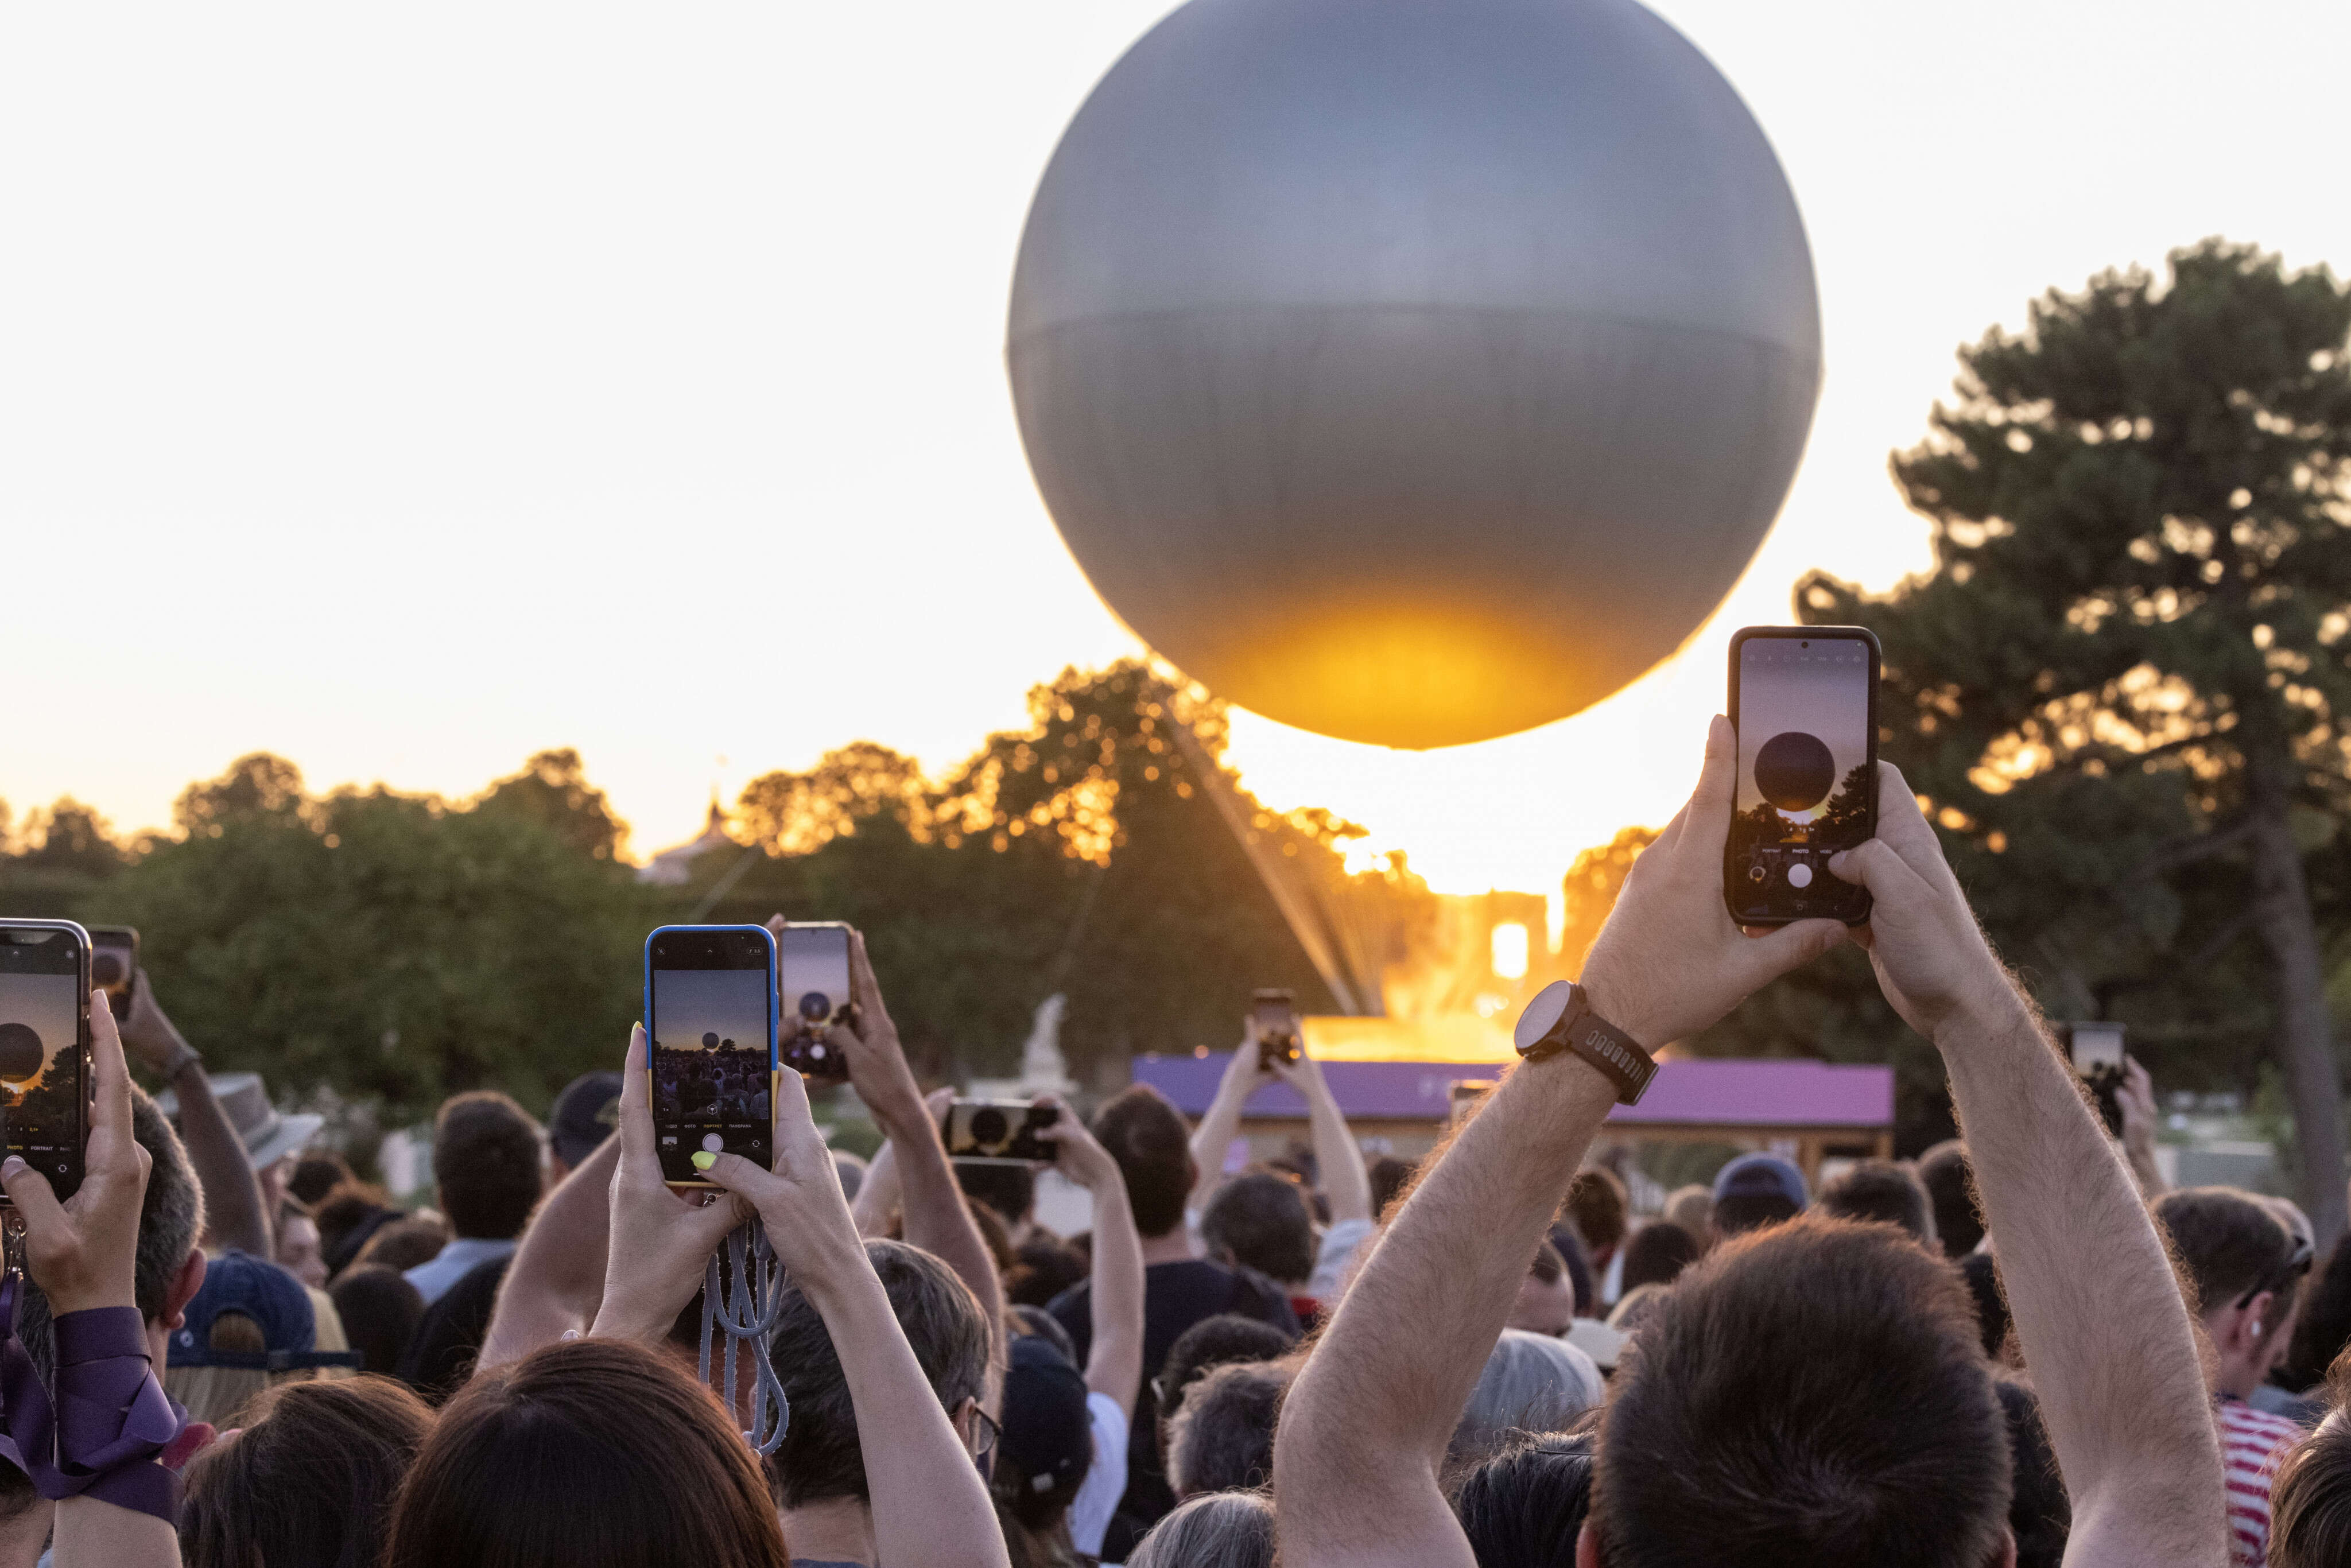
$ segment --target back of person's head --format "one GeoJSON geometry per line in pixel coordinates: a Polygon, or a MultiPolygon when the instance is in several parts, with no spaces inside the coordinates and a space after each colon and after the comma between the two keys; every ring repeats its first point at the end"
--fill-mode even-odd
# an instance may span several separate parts
{"type": "Polygon", "coordinates": [[[1605,1320],[1607,1326],[1625,1334],[1634,1334],[1653,1319],[1672,1286],[1651,1281],[1627,1291],[1623,1294],[1605,1320]]]}
{"type": "Polygon", "coordinates": [[[953,1168],[962,1190],[967,1197],[987,1207],[1009,1228],[1031,1218],[1035,1204],[1035,1175],[1026,1165],[956,1161],[953,1168]]]}
{"type": "Polygon", "coordinates": [[[1393,1204],[1401,1197],[1417,1171],[1416,1164],[1390,1155],[1381,1155],[1373,1160],[1368,1166],[1373,1214],[1375,1218],[1384,1218],[1393,1204]]]}
{"type": "Polygon", "coordinates": [[[2219,1186],[2174,1190],[2162,1196],[2151,1207],[2198,1293],[2197,1312],[2208,1315],[2260,1289],[2274,1291],[2273,1321],[2284,1321],[2301,1281],[2284,1267],[2296,1249],[2294,1237],[2270,1208],[2251,1194],[2219,1186]]]}
{"type": "Polygon", "coordinates": [[[1025,1303],[1008,1303],[1005,1330],[1008,1339],[1028,1334],[1046,1340],[1074,1366],[1078,1361],[1073,1340],[1064,1327],[1044,1307],[1025,1303]]]}
{"type": "Polygon", "coordinates": [[[2001,1377],[1994,1385],[2005,1416],[2011,1450],[2011,1496],[2009,1521],[2017,1552],[2017,1568],[2060,1568],[2070,1535],[2072,1505],[2041,1416],[2036,1396],[2024,1385],[2001,1377]]]}
{"type": "Polygon", "coordinates": [[[1001,1282],[1008,1303],[1042,1307],[1050,1303],[1055,1296],[1087,1278],[1090,1271],[1086,1256],[1050,1233],[1036,1229],[1014,1249],[1014,1263],[1001,1282]]]}
{"type": "Polygon", "coordinates": [[[281,1564],[318,1568],[372,1568],[395,1494],[431,1425],[431,1412],[406,1387],[383,1377],[363,1376],[340,1381],[292,1383],[269,1391],[249,1408],[243,1431],[205,1449],[187,1467],[180,1530],[182,1559],[190,1568],[254,1568],[281,1564]]]}
{"type": "Polygon", "coordinates": [[[471,1375],[486,1336],[497,1293],[513,1259],[502,1257],[486,1260],[471,1268],[424,1310],[402,1360],[400,1375],[432,1406],[439,1406],[471,1375]]]}
{"type": "Polygon", "coordinates": [[[1252,1171],[1229,1179],[1217,1192],[1201,1218],[1201,1239],[1213,1257],[1251,1268],[1287,1286],[1302,1286],[1313,1270],[1315,1244],[1312,1220],[1297,1184],[1280,1176],[1252,1171]]]}
{"type": "Polygon", "coordinates": [[[362,1355],[364,1371],[394,1377],[426,1310],[420,1291],[398,1271],[376,1264],[348,1269],[328,1291],[351,1348],[362,1355]]]}
{"type": "Polygon", "coordinates": [[[1813,1206],[1825,1216],[1864,1222],[1887,1223],[1899,1227],[1925,1245],[1938,1247],[1929,1197],[1924,1186],[1909,1169],[1893,1161],[1871,1158],[1858,1161],[1823,1186],[1813,1206]]]}
{"type": "Polygon", "coordinates": [[[245,1413],[268,1388],[316,1376],[315,1365],[266,1369],[257,1358],[270,1352],[302,1356],[317,1349],[315,1304],[305,1287],[279,1265],[233,1249],[209,1261],[202,1287],[185,1306],[183,1324],[170,1335],[162,1377],[166,1392],[185,1406],[191,1419],[224,1427],[240,1424],[245,1413]]]}
{"type": "Polygon", "coordinates": [[[1702,1254],[1698,1240],[1677,1223],[1660,1219],[1635,1232],[1627,1247],[1625,1262],[1621,1280],[1622,1291],[1627,1293],[1646,1284],[1670,1284],[1681,1271],[1702,1254]]]}
{"type": "Polygon", "coordinates": [[[367,1242],[385,1226],[402,1217],[381,1188],[354,1180],[340,1184],[318,1201],[312,1212],[319,1231],[321,1256],[331,1276],[350,1267],[367,1242]]]}
{"type": "Polygon", "coordinates": [[[610,1568],[789,1568],[780,1524],[752,1453],[713,1394],[662,1353],[622,1342],[590,1339],[559,1343],[475,1377],[444,1410],[413,1463],[393,1511],[382,1567],[610,1568]]]}
{"type": "Polygon", "coordinates": [[[1958,1258],[1974,1251],[1981,1241],[1985,1231],[1977,1203],[1966,1145],[1959,1139],[1951,1139],[1929,1147],[1918,1158],[1915,1171],[1929,1197],[1938,1240],[1947,1257],[1958,1258]]]}
{"type": "Polygon", "coordinates": [[[1507,1326],[1546,1334],[1563,1334],[1573,1325],[1580,1302],[1562,1253],[1549,1239],[1540,1242],[1507,1321],[1507,1326]]]}
{"type": "Polygon", "coordinates": [[[1138,1231],[1145,1239],[1169,1234],[1183,1223],[1186,1202],[1194,1183],[1195,1170],[1188,1147],[1189,1131],[1180,1112],[1163,1094],[1147,1085],[1134,1084],[1106,1100],[1095,1113],[1091,1130],[1120,1167],[1138,1231]]]}
{"type": "Polygon", "coordinates": [[[1955,1260],[1975,1309],[1982,1350],[1987,1358],[1998,1361],[2006,1355],[2011,1322],[1994,1257],[1976,1251],[1955,1260]]]}
{"type": "Polygon", "coordinates": [[[1164,1443],[1165,1426],[1185,1403],[1189,1389],[1212,1368],[1235,1363],[1272,1361],[1287,1354],[1295,1343],[1294,1337],[1280,1328],[1236,1313],[1218,1313],[1196,1322],[1176,1338],[1155,1381],[1164,1443]]]}
{"type": "Polygon", "coordinates": [[[437,1217],[421,1214],[398,1217],[376,1229],[356,1254],[353,1266],[379,1265],[402,1271],[434,1259],[451,1239],[448,1227],[437,1217]]]}
{"type": "Polygon", "coordinates": [[[1480,1568],[1573,1568],[1578,1534],[1589,1508],[1593,1459],[1590,1434],[1514,1432],[1503,1435],[1488,1457],[1461,1479],[1453,1507],[1480,1568]]]}
{"type": "Polygon", "coordinates": [[[1126,1559],[1126,1568],[1273,1568],[1276,1537],[1273,1506],[1268,1496],[1257,1491],[1220,1491],[1194,1496],[1160,1520],[1126,1559]]]}
{"type": "Polygon", "coordinates": [[[1560,1431],[1603,1400],[1606,1386],[1602,1374],[1587,1354],[1560,1339],[1508,1328],[1500,1333],[1450,1439],[1450,1451],[1457,1460],[1479,1457],[1512,1431],[1560,1431]]]}
{"type": "MultiPolygon", "coordinates": [[[[790,1404],[790,1418],[784,1440],[773,1458],[778,1503],[789,1509],[838,1498],[869,1500],[865,1468],[852,1402],[839,1357],[816,1306],[789,1281],[779,1319],[768,1351],[790,1404]]],[[[922,1371],[944,1409],[953,1417],[966,1400],[980,1397],[986,1383],[992,1342],[991,1327],[969,1288],[937,1257],[900,1241],[869,1240],[865,1249],[922,1371]]]]}
{"type": "Polygon", "coordinates": [[[1741,1155],[1728,1163],[1717,1176],[1713,1188],[1713,1221],[1718,1234],[1728,1239],[1788,1221],[1806,1207],[1809,1197],[1802,1173],[1791,1162],[1773,1155],[1759,1153],[1741,1155]]]}
{"type": "Polygon", "coordinates": [[[1180,1500],[1202,1492],[1252,1490],[1269,1486],[1271,1482],[1276,1420],[1295,1369],[1283,1362],[1246,1362],[1217,1366],[1198,1379],[1168,1425],[1167,1471],[1170,1486],[1180,1500]]]}
{"type": "Polygon", "coordinates": [[[1593,1505],[1610,1568],[1653,1568],[1699,1562],[1737,1568],[1801,1563],[1822,1568],[1981,1568],[2000,1546],[2010,1507],[2009,1438],[1967,1296],[1951,1268],[1890,1228],[1800,1219],[1722,1245],[1684,1274],[1619,1367],[1600,1436],[1593,1505]]]}
{"type": "Polygon", "coordinates": [[[314,1208],[336,1187],[354,1181],[354,1174],[341,1155],[330,1152],[313,1150],[297,1158],[285,1183],[285,1192],[298,1202],[314,1208]]]}
{"type": "Polygon", "coordinates": [[[2339,1408],[2284,1457],[2273,1481],[2267,1560],[2273,1568],[2338,1568],[2351,1562],[2351,1424],[2339,1408]]]}
{"type": "Polygon", "coordinates": [[[1704,1249],[1711,1233],[1713,1221],[1711,1188],[1704,1184],[1690,1184],[1675,1189],[1667,1197],[1662,1214],[1663,1220],[1677,1225],[1704,1249]]]}
{"type": "Polygon", "coordinates": [[[2294,1393],[2312,1388],[2325,1379],[2335,1361],[2351,1343],[2351,1237],[2336,1243],[2325,1266],[2305,1287],[2289,1352],[2272,1379],[2294,1393]]]}
{"type": "Polygon", "coordinates": [[[1580,1169],[1572,1179],[1562,1205],[1563,1213],[1590,1249],[1595,1253],[1607,1251],[1621,1242],[1628,1228],[1628,1199],[1624,1184],[1611,1172],[1599,1166],[1580,1169]]]}
{"type": "Polygon", "coordinates": [[[1030,1539],[1025,1556],[1038,1557],[1040,1538],[1050,1536],[1064,1519],[1088,1473],[1092,1455],[1088,1391],[1083,1376],[1057,1345],[1040,1336],[1021,1336],[1011,1341],[1003,1388],[1001,1429],[989,1479],[998,1511],[1030,1539]]]}
{"type": "Polygon", "coordinates": [[[442,1207],[456,1237],[499,1240],[518,1237],[541,1195],[540,1136],[538,1125],[509,1096],[489,1090],[457,1095],[444,1103],[435,1120],[433,1167],[442,1207]]]}

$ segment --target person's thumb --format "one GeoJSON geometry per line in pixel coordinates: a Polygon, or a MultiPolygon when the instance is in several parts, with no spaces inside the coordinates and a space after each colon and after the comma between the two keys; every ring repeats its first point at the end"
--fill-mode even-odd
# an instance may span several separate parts
{"type": "Polygon", "coordinates": [[[786,1185],[775,1173],[737,1154],[728,1152],[716,1155],[704,1175],[706,1179],[757,1206],[764,1199],[778,1195],[786,1185]]]}
{"type": "Polygon", "coordinates": [[[0,1165],[0,1187],[24,1216],[28,1241],[34,1238],[47,1239],[61,1236],[68,1228],[68,1222],[47,1178],[21,1157],[12,1155],[0,1165]]]}

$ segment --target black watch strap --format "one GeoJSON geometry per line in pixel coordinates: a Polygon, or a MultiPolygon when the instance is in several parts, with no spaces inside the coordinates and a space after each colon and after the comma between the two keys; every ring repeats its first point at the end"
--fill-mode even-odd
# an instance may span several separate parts
{"type": "Polygon", "coordinates": [[[1564,1052],[1577,1055],[1599,1071],[1616,1086],[1618,1103],[1636,1104],[1656,1072],[1657,1063],[1637,1041],[1593,1012],[1580,986],[1558,980],[1539,992],[1520,1015],[1513,1037],[1519,1055],[1530,1062],[1564,1052]]]}

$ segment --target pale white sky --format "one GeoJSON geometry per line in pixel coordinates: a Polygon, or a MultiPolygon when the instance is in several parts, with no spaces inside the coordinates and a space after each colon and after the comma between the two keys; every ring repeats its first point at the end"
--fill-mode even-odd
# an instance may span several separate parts
{"type": "MultiPolygon", "coordinates": [[[[19,810],[70,790],[129,828],[162,824],[177,789],[256,747],[291,756],[318,788],[351,779],[467,794],[542,746],[577,745],[648,852],[695,831],[710,791],[867,737],[944,768],[1020,715],[1029,684],[1135,646],[1093,597],[1042,513],[1020,455],[1001,366],[1004,303],[1025,204],[1056,138],[1092,82],[1167,7],[1162,0],[1042,0],[876,6],[426,4],[392,8],[76,5],[0,11],[0,796],[19,810]]],[[[1678,661],[1586,716],[1519,737],[1436,754],[1388,753],[1239,719],[1235,758],[1276,805],[1324,804],[1364,822],[1447,890],[1552,887],[1576,849],[1671,812],[1688,781],[1733,625],[1785,619],[1788,583],[1814,563],[1881,585],[1925,563],[1923,527],[1901,510],[1883,469],[1950,380],[1952,350],[2040,290],[2217,232],[2351,266],[2351,216],[2335,164],[2351,10],[2337,0],[2189,5],[2043,0],[1941,6],[1672,0],[1658,6],[1726,70],[1775,141],[1807,219],[1821,281],[1828,377],[1809,454],[1782,522],[1716,622],[1678,661]]]]}

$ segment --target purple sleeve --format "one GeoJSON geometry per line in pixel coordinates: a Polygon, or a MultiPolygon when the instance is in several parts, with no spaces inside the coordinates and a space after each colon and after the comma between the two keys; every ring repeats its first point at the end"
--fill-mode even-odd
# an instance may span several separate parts
{"type": "Polygon", "coordinates": [[[81,1494],[174,1522],[177,1515],[177,1478],[156,1460],[185,1425],[185,1412],[164,1394],[150,1363],[143,1322],[134,1307],[97,1309],[66,1314],[55,1320],[57,1367],[53,1405],[14,1331],[15,1283],[0,1290],[0,1455],[26,1471],[42,1496],[55,1500],[81,1494]]]}

